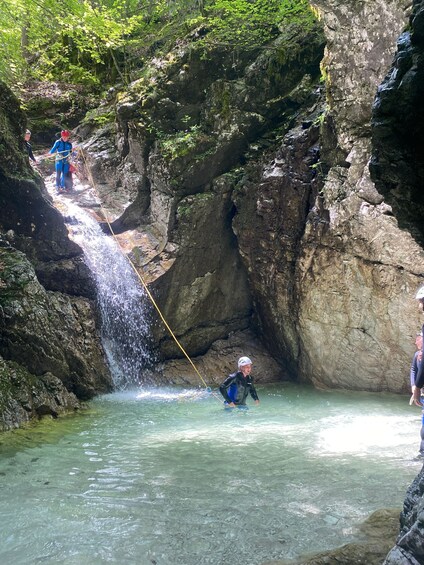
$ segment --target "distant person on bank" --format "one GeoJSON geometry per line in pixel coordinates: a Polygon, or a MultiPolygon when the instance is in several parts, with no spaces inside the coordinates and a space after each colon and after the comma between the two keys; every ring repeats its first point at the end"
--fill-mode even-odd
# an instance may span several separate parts
{"type": "Polygon", "coordinates": [[[253,383],[253,377],[251,376],[252,362],[249,357],[241,357],[238,361],[238,371],[229,375],[221,385],[219,389],[225,400],[225,404],[229,407],[244,406],[246,405],[246,399],[249,393],[254,400],[255,404],[259,404],[259,399],[253,383]]]}
{"type": "MultiPolygon", "coordinates": [[[[410,373],[410,380],[412,395],[410,403],[411,405],[414,401],[414,396],[416,388],[415,384],[417,375],[422,362],[423,352],[422,353],[423,341],[423,333],[422,331],[417,334],[416,338],[415,343],[417,350],[414,355],[411,366],[410,373]]],[[[421,429],[420,434],[421,439],[419,451],[418,458],[424,459],[424,408],[422,411],[421,429]]],[[[422,389],[418,389],[420,392],[420,401],[422,405],[423,403],[422,389]]]]}
{"type": "MultiPolygon", "coordinates": [[[[424,385],[424,364],[422,361],[418,367],[415,379],[415,388],[413,392],[414,400],[415,404],[419,406],[423,406],[421,399],[421,390],[424,385]]],[[[418,290],[415,298],[418,300],[418,305],[421,312],[424,312],[424,284],[418,290]]],[[[424,336],[424,324],[421,330],[424,336]]],[[[422,351],[424,353],[423,348],[422,351]]]]}
{"type": "Polygon", "coordinates": [[[56,188],[58,192],[66,191],[66,178],[69,172],[70,162],[70,158],[72,151],[72,145],[69,141],[70,133],[68,130],[62,130],[60,139],[57,140],[49,152],[49,154],[56,154],[55,162],[56,176],[56,188]]]}
{"type": "Polygon", "coordinates": [[[24,136],[24,147],[30,159],[36,164],[36,160],[33,154],[32,147],[30,141],[31,135],[31,131],[27,129],[24,136]]]}

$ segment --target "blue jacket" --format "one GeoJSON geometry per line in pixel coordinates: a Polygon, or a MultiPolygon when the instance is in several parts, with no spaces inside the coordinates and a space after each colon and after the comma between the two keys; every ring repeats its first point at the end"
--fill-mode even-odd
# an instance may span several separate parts
{"type": "Polygon", "coordinates": [[[56,161],[63,161],[67,162],[68,159],[71,154],[72,150],[72,144],[66,141],[66,142],[59,138],[54,144],[49,153],[52,154],[56,153],[56,161]]]}

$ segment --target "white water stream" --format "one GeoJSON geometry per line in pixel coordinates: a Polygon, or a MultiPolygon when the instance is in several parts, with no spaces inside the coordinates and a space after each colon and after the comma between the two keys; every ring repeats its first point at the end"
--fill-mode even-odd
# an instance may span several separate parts
{"type": "Polygon", "coordinates": [[[95,280],[98,294],[98,301],[101,318],[101,337],[115,385],[118,389],[143,382],[142,372],[151,359],[149,347],[148,299],[141,284],[115,240],[103,232],[98,223],[84,210],[66,198],[62,198],[62,205],[65,209],[64,213],[73,240],[77,242],[84,251],[85,260],[95,280]]]}

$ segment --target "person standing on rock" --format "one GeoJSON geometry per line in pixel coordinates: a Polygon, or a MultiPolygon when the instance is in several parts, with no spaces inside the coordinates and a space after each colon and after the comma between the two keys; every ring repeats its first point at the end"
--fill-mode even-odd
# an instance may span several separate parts
{"type": "MultiPolygon", "coordinates": [[[[417,375],[422,361],[423,354],[422,350],[423,344],[423,333],[422,331],[417,334],[416,338],[415,343],[417,350],[414,355],[411,366],[410,373],[410,379],[412,394],[410,404],[414,403],[414,395],[416,388],[415,384],[417,375]]],[[[418,457],[420,459],[424,459],[424,408],[422,414],[422,418],[420,435],[421,439],[419,452],[418,457]]],[[[420,401],[423,404],[422,392],[419,388],[421,396],[420,401]]]]}
{"type": "Polygon", "coordinates": [[[259,399],[253,383],[253,377],[251,376],[252,362],[248,357],[242,356],[238,361],[238,371],[229,375],[220,386],[219,389],[225,400],[225,404],[229,407],[233,408],[237,406],[246,406],[246,399],[249,393],[255,401],[255,404],[259,404],[259,399]]]}
{"type": "Polygon", "coordinates": [[[33,153],[32,148],[30,141],[31,135],[31,131],[27,129],[24,136],[24,147],[30,159],[36,164],[36,160],[33,153]]]}
{"type": "Polygon", "coordinates": [[[56,154],[55,164],[56,174],[56,188],[58,192],[62,192],[66,190],[66,177],[69,171],[70,162],[69,161],[72,151],[72,144],[68,141],[71,133],[67,130],[62,130],[60,139],[57,140],[49,152],[49,154],[56,154]]]}
{"type": "MultiPolygon", "coordinates": [[[[423,403],[421,401],[421,390],[424,385],[424,363],[419,363],[417,372],[415,378],[415,388],[413,394],[415,404],[419,406],[423,406],[423,403]]],[[[421,312],[424,312],[424,284],[418,290],[415,298],[419,301],[419,308],[421,312]]],[[[421,332],[424,334],[424,324],[421,332]]],[[[422,353],[424,353],[423,350],[422,348],[422,353]]],[[[423,342],[422,347],[423,349],[423,342]]],[[[421,341],[424,342],[424,340],[421,341]]]]}

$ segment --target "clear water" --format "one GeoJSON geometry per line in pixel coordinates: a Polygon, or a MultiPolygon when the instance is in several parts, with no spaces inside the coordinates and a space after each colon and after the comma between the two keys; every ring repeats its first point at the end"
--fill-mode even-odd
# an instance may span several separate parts
{"type": "Polygon", "coordinates": [[[141,383],[143,371],[152,360],[149,345],[149,301],[143,288],[126,257],[119,247],[114,238],[104,233],[97,222],[84,210],[70,201],[61,199],[61,210],[65,216],[71,236],[83,249],[85,261],[89,268],[96,283],[97,288],[99,309],[101,317],[101,338],[115,386],[119,389],[141,383]]]}
{"type": "Polygon", "coordinates": [[[141,389],[108,395],[95,400],[86,412],[53,422],[47,420],[34,429],[14,431],[1,437],[0,454],[0,564],[83,564],[192,565],[213,564],[256,565],[273,558],[294,557],[305,552],[329,549],[355,539],[356,524],[375,510],[384,507],[401,507],[406,489],[422,465],[412,460],[419,446],[420,411],[408,405],[408,398],[385,394],[322,392],[289,384],[258,387],[261,404],[248,410],[225,411],[215,397],[200,390],[164,389],[141,389]]]}

